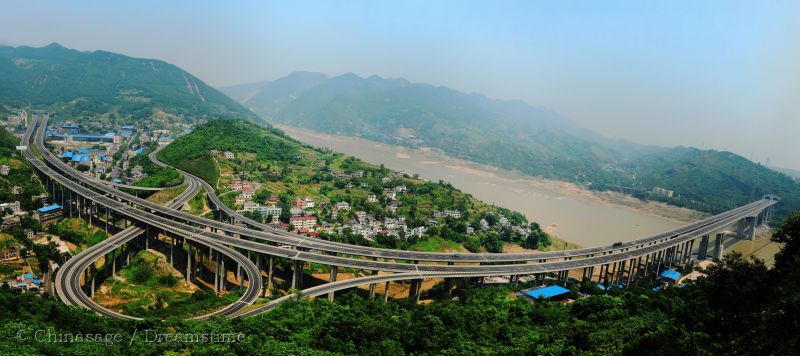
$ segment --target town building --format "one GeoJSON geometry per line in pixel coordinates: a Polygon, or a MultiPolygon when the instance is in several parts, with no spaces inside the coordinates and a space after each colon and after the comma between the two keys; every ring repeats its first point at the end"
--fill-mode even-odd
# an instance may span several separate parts
{"type": "Polygon", "coordinates": [[[13,243],[4,247],[0,251],[0,262],[10,262],[16,260],[21,257],[21,252],[23,245],[17,243],[13,243]]]}
{"type": "Polygon", "coordinates": [[[61,206],[57,204],[46,206],[38,209],[34,214],[35,219],[39,220],[40,224],[45,225],[54,222],[62,217],[63,213],[63,210],[61,206]]]}
{"type": "Polygon", "coordinates": [[[13,202],[9,202],[0,204],[0,211],[3,211],[7,209],[11,211],[13,215],[16,215],[20,213],[21,209],[19,201],[15,201],[13,202]]]}
{"type": "Polygon", "coordinates": [[[317,219],[315,216],[294,216],[290,218],[290,223],[296,230],[303,229],[313,230],[316,227],[317,219]]]}
{"type": "Polygon", "coordinates": [[[2,225],[0,225],[0,230],[7,231],[11,229],[20,224],[20,217],[15,215],[9,215],[2,217],[2,225]]]}
{"type": "Polygon", "coordinates": [[[9,175],[10,171],[10,167],[7,165],[0,165],[0,175],[7,176],[9,175]]]}

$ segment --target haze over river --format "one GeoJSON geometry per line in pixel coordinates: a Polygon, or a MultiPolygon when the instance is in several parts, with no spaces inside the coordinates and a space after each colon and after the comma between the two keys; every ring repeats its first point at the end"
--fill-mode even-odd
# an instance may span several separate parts
{"type": "Polygon", "coordinates": [[[388,168],[418,175],[422,178],[433,181],[443,180],[483,201],[521,212],[531,221],[537,222],[544,227],[555,224],[559,226],[553,234],[565,240],[586,247],[606,245],[619,241],[625,241],[656,234],[685,224],[623,208],[587,202],[558,192],[538,187],[533,184],[537,178],[453,158],[434,150],[404,148],[352,137],[324,134],[292,127],[278,126],[291,136],[312,146],[323,147],[354,156],[375,164],[383,164],[388,168]]]}

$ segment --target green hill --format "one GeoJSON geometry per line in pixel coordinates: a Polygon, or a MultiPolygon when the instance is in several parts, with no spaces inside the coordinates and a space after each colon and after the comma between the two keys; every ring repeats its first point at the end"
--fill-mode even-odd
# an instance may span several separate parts
{"type": "Polygon", "coordinates": [[[793,209],[800,209],[800,200],[796,196],[800,186],[785,175],[753,163],[733,153],[682,148],[663,148],[610,139],[580,127],[554,112],[517,101],[493,100],[479,94],[466,94],[444,87],[410,83],[403,79],[386,79],[375,76],[363,78],[351,73],[333,77],[304,72],[295,73],[275,81],[224,88],[241,102],[269,121],[297,126],[325,132],[352,135],[395,144],[436,147],[456,157],[518,171],[531,175],[580,183],[597,190],[621,189],[642,198],[659,200],[712,213],[723,211],[767,193],[781,196],[786,200],[778,206],[779,217],[793,209]],[[657,187],[675,191],[674,198],[666,198],[651,192],[657,187]]]}
{"type": "Polygon", "coordinates": [[[41,207],[39,199],[32,200],[30,196],[42,193],[43,189],[39,181],[36,177],[34,170],[15,148],[19,143],[19,139],[4,128],[0,126],[0,165],[8,165],[10,169],[8,176],[0,176],[0,202],[6,202],[19,201],[23,210],[29,210],[41,207]],[[14,194],[14,187],[20,187],[18,194],[14,194]]]}
{"type": "MultiPolygon", "coordinates": [[[[278,199],[275,203],[283,209],[280,218],[284,222],[289,222],[289,212],[295,199],[311,198],[320,204],[314,208],[313,214],[333,227],[351,228],[358,211],[363,211],[378,223],[391,219],[401,219],[407,228],[402,230],[403,235],[419,227],[426,229],[425,236],[391,237],[387,226],[382,234],[374,231],[374,241],[368,241],[359,235],[349,233],[331,234],[324,237],[350,243],[368,244],[392,248],[413,248],[415,243],[427,241],[427,237],[438,237],[457,244],[436,244],[444,249],[460,244],[474,253],[483,249],[492,252],[502,252],[504,242],[515,243],[530,248],[543,248],[549,245],[549,237],[535,224],[530,224],[522,214],[486,204],[444,182],[429,182],[395,172],[342,154],[303,145],[275,129],[260,127],[248,121],[220,119],[198,126],[190,133],[180,137],[158,153],[160,160],[201,176],[219,189],[223,201],[231,207],[235,206],[234,198],[240,192],[229,190],[228,185],[234,176],[261,185],[251,200],[262,205],[270,195],[278,199]],[[446,211],[457,211],[459,216],[446,218],[437,214],[446,211]],[[334,212],[333,205],[347,201],[348,207],[334,212]],[[480,230],[482,218],[493,227],[480,230]],[[235,152],[235,158],[224,158],[223,151],[235,152]],[[508,219],[508,224],[500,223],[500,214],[508,219]],[[471,226],[475,231],[466,231],[471,226]]],[[[260,220],[263,216],[252,216],[260,220]]]]}
{"type": "Polygon", "coordinates": [[[766,194],[775,194],[782,198],[782,202],[776,206],[777,217],[781,217],[800,208],[800,184],[785,174],[767,168],[738,155],[729,152],[681,147],[677,147],[651,155],[645,155],[629,165],[629,169],[637,173],[637,184],[644,187],[665,187],[676,192],[681,197],[670,199],[666,199],[650,193],[645,197],[666,201],[700,210],[715,211],[732,208],[759,198],[766,194]]]}
{"type": "Polygon", "coordinates": [[[159,60],[135,58],[104,51],[84,52],[68,49],[54,43],[42,48],[0,46],[0,102],[20,107],[29,105],[54,108],[72,118],[92,117],[98,115],[107,115],[113,119],[120,118],[143,119],[158,113],[164,113],[177,117],[212,117],[222,115],[255,119],[255,115],[217,90],[207,85],[203,81],[175,66],[159,60]]]}

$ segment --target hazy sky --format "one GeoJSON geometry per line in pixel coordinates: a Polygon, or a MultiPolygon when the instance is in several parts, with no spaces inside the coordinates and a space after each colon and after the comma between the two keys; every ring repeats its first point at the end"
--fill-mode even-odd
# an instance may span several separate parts
{"type": "Polygon", "coordinates": [[[800,170],[800,1],[636,1],[620,2],[598,1],[481,1],[395,1],[254,2],[192,1],[88,1],[25,1],[0,1],[0,44],[37,46],[55,42],[81,50],[103,49],[133,56],[159,58],[186,69],[212,85],[220,86],[278,78],[297,70],[407,78],[504,99],[520,99],[556,110],[579,124],[613,137],[667,146],[682,145],[731,150],[758,161],[800,170]]]}

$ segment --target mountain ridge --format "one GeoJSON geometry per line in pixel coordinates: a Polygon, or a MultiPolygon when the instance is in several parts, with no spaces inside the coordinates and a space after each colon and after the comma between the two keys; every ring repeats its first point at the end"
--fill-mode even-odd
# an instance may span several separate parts
{"type": "MultiPolygon", "coordinates": [[[[238,99],[267,121],[336,134],[352,135],[394,144],[435,147],[455,157],[519,171],[530,175],[575,182],[597,190],[622,190],[641,198],[662,201],[711,213],[721,212],[766,194],[776,194],[785,198],[785,203],[778,207],[779,215],[800,207],[800,185],[785,174],[776,172],[730,152],[680,147],[661,147],[608,138],[578,125],[554,111],[530,105],[520,100],[496,100],[479,93],[464,93],[445,87],[393,78],[387,79],[374,75],[364,78],[352,73],[329,77],[321,73],[296,72],[260,87],[250,87],[258,94],[238,99]],[[674,190],[674,197],[666,197],[658,188],[674,190]],[[316,81],[297,81],[298,77],[315,76],[316,81]],[[265,97],[272,101],[261,101],[265,97]]],[[[235,86],[221,89],[226,92],[237,90],[235,86]]]]}
{"type": "Polygon", "coordinates": [[[0,99],[3,103],[18,106],[32,105],[57,107],[74,117],[86,114],[108,114],[135,119],[153,116],[153,109],[158,108],[173,115],[197,117],[211,117],[221,115],[229,115],[257,120],[257,116],[244,107],[190,73],[172,64],[157,59],[137,58],[102,50],[82,51],[66,48],[56,42],[43,47],[15,46],[0,46],[0,99]]]}

